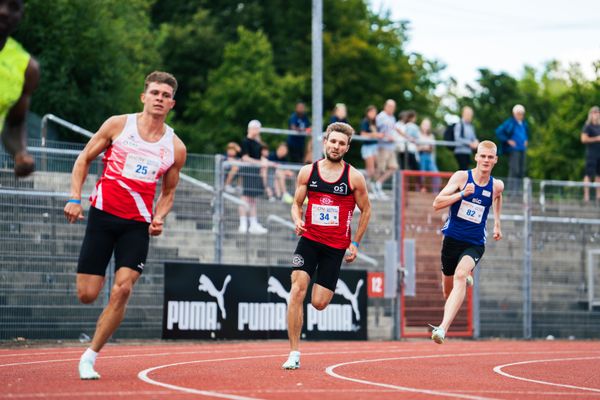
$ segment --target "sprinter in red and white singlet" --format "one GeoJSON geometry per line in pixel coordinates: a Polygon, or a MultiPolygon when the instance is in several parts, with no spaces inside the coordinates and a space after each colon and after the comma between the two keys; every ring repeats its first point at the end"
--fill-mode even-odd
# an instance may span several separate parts
{"type": "Polygon", "coordinates": [[[99,379],[100,375],[93,368],[98,353],[122,321],[133,287],[143,270],[149,247],[149,237],[162,234],[164,219],[172,207],[180,171],[185,163],[186,155],[185,145],[164,122],[168,113],[175,104],[174,96],[177,88],[177,82],[173,76],[165,72],[154,72],[146,77],[145,86],[141,98],[144,108],[141,113],[115,116],[108,119],[91,139],[77,159],[73,168],[71,183],[71,197],[64,209],[65,216],[71,224],[84,218],[81,202],[82,188],[91,163],[104,151],[104,171],[92,194],[87,226],[78,262],[77,277],[77,291],[79,300],[83,303],[91,303],[97,298],[103,286],[106,268],[114,251],[116,272],[109,303],[100,316],[90,347],[83,354],[79,363],[79,374],[81,379],[99,379]],[[162,178],[161,192],[153,213],[153,204],[157,183],[162,178]]]}
{"type": "Polygon", "coordinates": [[[325,158],[302,168],[298,174],[295,196],[291,211],[297,234],[301,236],[292,259],[293,271],[291,276],[292,284],[288,308],[288,333],[291,351],[287,360],[282,367],[286,369],[297,369],[300,365],[299,343],[303,320],[303,305],[311,277],[316,274],[315,283],[312,288],[311,303],[317,310],[322,310],[330,303],[335,290],[345,252],[350,252],[345,261],[352,262],[357,256],[359,244],[366,230],[371,213],[365,179],[361,173],[342,160],[343,156],[347,153],[354,130],[350,125],[338,122],[329,125],[326,130],[324,140],[325,158]],[[352,238],[351,225],[355,205],[361,212],[356,233],[352,238]],[[308,203],[304,219],[302,215],[303,203],[308,195],[308,203]]]}

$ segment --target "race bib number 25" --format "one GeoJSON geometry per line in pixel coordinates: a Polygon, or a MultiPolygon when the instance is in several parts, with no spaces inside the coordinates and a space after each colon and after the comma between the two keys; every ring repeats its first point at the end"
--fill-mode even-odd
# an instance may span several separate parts
{"type": "Polygon", "coordinates": [[[132,154],[128,154],[123,170],[122,175],[127,178],[148,182],[155,182],[160,166],[160,161],[157,159],[149,158],[132,154]]]}

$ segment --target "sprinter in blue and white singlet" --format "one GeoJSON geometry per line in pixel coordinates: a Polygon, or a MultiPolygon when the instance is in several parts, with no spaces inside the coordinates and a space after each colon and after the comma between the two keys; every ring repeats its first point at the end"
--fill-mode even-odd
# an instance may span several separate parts
{"type": "Polygon", "coordinates": [[[433,326],[432,339],[439,344],[443,343],[447,332],[465,298],[466,287],[472,284],[471,272],[480,261],[484,253],[487,234],[486,223],[490,208],[493,208],[494,218],[493,238],[499,241],[502,237],[500,219],[504,186],[502,181],[491,176],[491,172],[498,160],[496,145],[490,141],[484,141],[479,144],[475,157],[476,167],[471,170],[462,170],[454,173],[445,187],[434,200],[433,205],[435,211],[450,207],[449,216],[442,230],[444,236],[441,255],[443,278],[443,291],[446,301],[442,323],[438,326],[433,326]]]}

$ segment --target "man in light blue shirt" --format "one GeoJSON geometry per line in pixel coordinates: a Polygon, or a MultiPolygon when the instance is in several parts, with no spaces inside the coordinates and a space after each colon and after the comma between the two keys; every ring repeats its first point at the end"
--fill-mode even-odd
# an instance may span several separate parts
{"type": "Polygon", "coordinates": [[[388,197],[382,190],[383,183],[392,176],[394,172],[398,169],[398,165],[395,152],[395,139],[397,134],[395,128],[396,120],[394,116],[396,105],[395,100],[387,99],[382,110],[376,117],[376,121],[377,131],[383,133],[384,136],[379,143],[379,151],[376,164],[378,169],[379,177],[376,181],[374,191],[377,196],[382,199],[387,199],[388,197]]]}

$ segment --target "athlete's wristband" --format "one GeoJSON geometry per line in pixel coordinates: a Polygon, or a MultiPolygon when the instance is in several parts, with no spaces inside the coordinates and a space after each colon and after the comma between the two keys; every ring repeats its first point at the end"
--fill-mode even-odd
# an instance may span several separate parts
{"type": "Polygon", "coordinates": [[[69,203],[81,204],[81,200],[79,199],[70,199],[66,202],[69,203]]]}
{"type": "Polygon", "coordinates": [[[460,192],[461,199],[464,199],[465,198],[464,194],[464,190],[460,192]]]}
{"type": "Polygon", "coordinates": [[[360,246],[358,242],[354,241],[352,241],[351,244],[353,244],[356,248],[360,248],[358,247],[360,246]]]}

